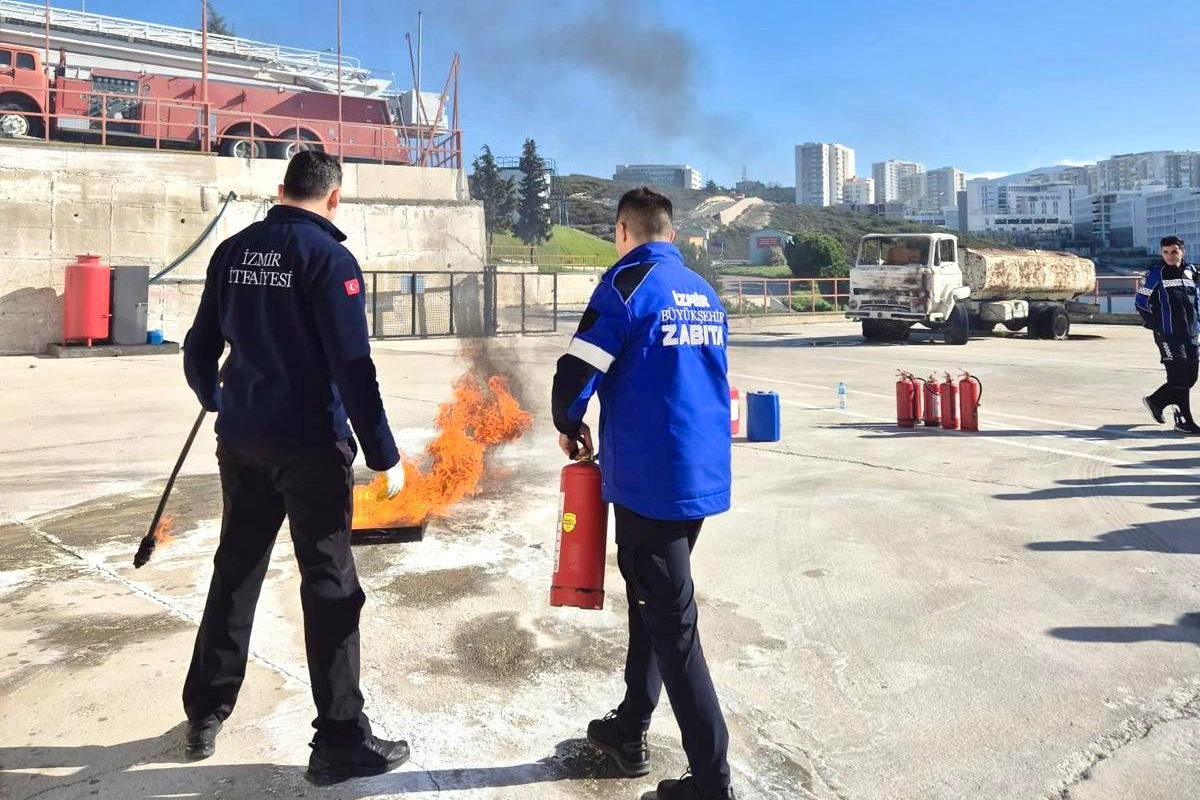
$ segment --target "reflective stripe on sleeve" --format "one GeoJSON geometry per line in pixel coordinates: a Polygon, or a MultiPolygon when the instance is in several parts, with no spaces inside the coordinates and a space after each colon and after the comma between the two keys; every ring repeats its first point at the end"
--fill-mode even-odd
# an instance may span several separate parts
{"type": "Polygon", "coordinates": [[[596,345],[590,343],[574,337],[566,353],[578,358],[605,374],[613,362],[615,357],[596,345]]]}

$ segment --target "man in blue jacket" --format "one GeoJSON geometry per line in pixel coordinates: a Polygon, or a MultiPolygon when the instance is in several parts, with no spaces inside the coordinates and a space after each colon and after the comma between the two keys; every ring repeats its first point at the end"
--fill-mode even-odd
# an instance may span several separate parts
{"type": "Polygon", "coordinates": [[[1153,331],[1160,359],[1166,369],[1167,381],[1151,395],[1143,398],[1143,403],[1158,423],[1164,423],[1163,411],[1169,406],[1176,406],[1175,430],[1187,434],[1200,434],[1200,428],[1193,419],[1190,404],[1190,390],[1196,384],[1200,362],[1200,307],[1198,303],[1195,268],[1186,262],[1184,241],[1176,236],[1167,236],[1160,241],[1162,259],[1150,268],[1137,294],[1135,304],[1145,326],[1153,331]]]}
{"type": "Polygon", "coordinates": [[[370,468],[385,474],[388,494],[393,497],[403,487],[403,467],[384,411],[368,342],[362,274],[353,255],[340,243],[347,238],[331,223],[340,201],[341,167],[333,156],[311,151],[299,153],[289,163],[276,206],[260,221],[222,243],[211,259],[199,308],[184,345],[184,373],[204,408],[217,413],[218,461],[225,504],[210,590],[182,696],[188,721],[185,755],[193,761],[213,754],[216,736],[232,710],[245,675],[254,612],[277,533],[286,514],[300,571],[307,658],[317,714],[307,777],[319,784],[390,771],[408,759],[408,743],[382,740],[372,734],[359,685],[359,613],[365,601],[350,548],[354,459],[358,451],[347,421],[352,422],[370,468]],[[218,362],[228,342],[231,351],[218,375],[218,362]]]}
{"type": "Polygon", "coordinates": [[[731,424],[726,352],[727,323],[719,298],[702,278],[687,268],[673,242],[671,201],[644,187],[627,192],[618,205],[616,232],[618,262],[598,284],[566,354],[558,362],[552,393],[553,417],[564,453],[575,460],[593,454],[591,431],[582,421],[592,393],[600,397],[600,456],[603,499],[614,504],[619,568],[626,582],[629,611],[629,646],[625,671],[626,694],[618,709],[588,725],[588,741],[611,757],[626,776],[637,777],[650,772],[646,734],[664,684],[689,758],[689,775],[658,784],[658,800],[725,800],[734,798],[727,759],[728,733],[700,643],[690,557],[705,518],[730,509],[731,424]]]}

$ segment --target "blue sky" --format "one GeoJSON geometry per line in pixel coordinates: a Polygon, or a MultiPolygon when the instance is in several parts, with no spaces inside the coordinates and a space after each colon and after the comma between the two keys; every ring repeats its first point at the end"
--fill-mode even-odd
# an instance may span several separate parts
{"type": "MultiPolygon", "coordinates": [[[[973,174],[1015,172],[1056,163],[1093,161],[1116,153],[1155,149],[1200,149],[1200,112],[1192,46],[1200,26],[1200,3],[1177,0],[1085,2],[1081,0],[922,0],[918,2],[745,0],[344,0],[344,51],[374,69],[409,76],[404,32],[415,31],[418,10],[425,10],[425,85],[442,85],[454,51],[462,53],[461,121],[469,154],[487,142],[497,154],[517,155],[527,135],[565,171],[610,176],[617,162],[689,163],[724,185],[738,180],[744,163],[751,178],[792,185],[794,145],[808,141],[840,142],[856,149],[859,175],[869,175],[871,162],[892,158],[922,161],[930,168],[953,165],[973,174]]],[[[212,0],[243,36],[294,46],[321,49],[335,45],[335,0],[212,0]]],[[[200,0],[53,0],[51,5],[155,21],[191,26],[198,20],[200,0]]]]}

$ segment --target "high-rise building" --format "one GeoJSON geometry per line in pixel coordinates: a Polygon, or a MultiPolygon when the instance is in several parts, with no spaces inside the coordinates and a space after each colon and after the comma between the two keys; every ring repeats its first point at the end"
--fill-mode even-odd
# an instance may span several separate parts
{"type": "Polygon", "coordinates": [[[853,149],[839,144],[807,143],[795,147],[796,191],[796,202],[801,205],[828,206],[840,204],[844,201],[844,186],[846,181],[855,176],[855,154],[853,149]]]}
{"type": "Polygon", "coordinates": [[[1098,163],[1099,193],[1129,191],[1145,187],[1161,186],[1169,189],[1195,187],[1200,188],[1200,176],[1195,170],[1198,153],[1191,151],[1151,151],[1142,153],[1115,155],[1098,163]]]}
{"type": "Polygon", "coordinates": [[[701,172],[686,165],[617,165],[613,180],[622,183],[698,190],[703,189],[704,185],[701,172]]]}
{"type": "Polygon", "coordinates": [[[875,204],[875,184],[873,179],[869,178],[854,177],[845,181],[842,204],[849,204],[858,206],[875,204]]]}
{"type": "MultiPolygon", "coordinates": [[[[873,163],[872,172],[875,184],[877,201],[883,203],[905,201],[903,179],[925,174],[925,167],[922,163],[897,160],[873,163]]],[[[909,196],[924,194],[923,186],[919,192],[916,181],[911,181],[907,184],[909,196]]]]}
{"type": "Polygon", "coordinates": [[[939,211],[944,208],[957,205],[957,193],[966,189],[965,172],[952,167],[944,167],[926,173],[925,201],[923,205],[926,211],[939,211]]]}

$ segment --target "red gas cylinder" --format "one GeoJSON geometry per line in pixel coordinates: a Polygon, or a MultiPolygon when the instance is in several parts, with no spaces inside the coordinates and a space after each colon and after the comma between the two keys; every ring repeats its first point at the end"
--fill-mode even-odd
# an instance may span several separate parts
{"type": "Polygon", "coordinates": [[[568,606],[594,610],[603,608],[608,506],[602,499],[600,467],[593,461],[581,461],[569,464],[563,468],[560,481],[560,509],[550,601],[551,606],[568,606]]]}
{"type": "Polygon", "coordinates": [[[941,422],[941,406],[939,384],[936,377],[932,375],[924,383],[924,410],[923,417],[925,426],[938,427],[941,422]]]}
{"type": "Polygon", "coordinates": [[[79,255],[76,263],[66,268],[65,278],[63,322],[63,343],[82,340],[90,347],[94,341],[107,339],[109,335],[110,317],[111,269],[101,264],[99,256],[79,255]]]}
{"type": "Polygon", "coordinates": [[[899,371],[896,386],[896,405],[897,423],[899,427],[913,428],[920,416],[921,389],[916,378],[909,373],[899,371]]]}
{"type": "Polygon", "coordinates": [[[960,391],[961,417],[961,429],[965,431],[979,431],[979,410],[982,394],[982,383],[978,378],[963,370],[963,377],[959,383],[960,391]]]}
{"type": "Polygon", "coordinates": [[[740,430],[741,409],[740,394],[738,388],[730,386],[730,393],[731,425],[731,434],[735,436],[739,434],[740,430]]]}

